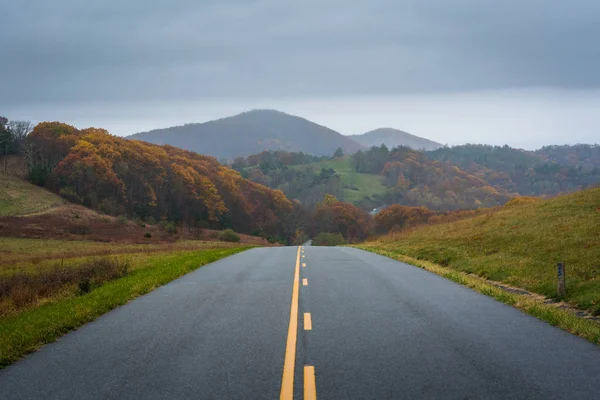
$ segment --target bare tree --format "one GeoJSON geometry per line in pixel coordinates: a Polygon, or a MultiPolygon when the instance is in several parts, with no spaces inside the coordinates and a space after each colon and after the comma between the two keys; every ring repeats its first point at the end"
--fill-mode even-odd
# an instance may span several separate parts
{"type": "Polygon", "coordinates": [[[20,141],[24,140],[27,135],[33,130],[33,124],[29,121],[13,120],[8,122],[7,127],[13,136],[15,140],[20,141]]]}

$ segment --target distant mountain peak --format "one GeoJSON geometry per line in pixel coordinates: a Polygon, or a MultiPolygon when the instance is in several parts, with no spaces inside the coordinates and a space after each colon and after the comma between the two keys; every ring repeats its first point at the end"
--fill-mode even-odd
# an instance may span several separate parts
{"type": "Polygon", "coordinates": [[[256,154],[266,150],[275,150],[293,152],[302,152],[315,155],[331,155],[340,147],[347,155],[362,149],[362,145],[343,135],[333,130],[315,123],[303,118],[272,109],[253,109],[236,115],[202,123],[197,123],[143,132],[129,136],[129,138],[157,144],[168,144],[221,159],[231,160],[236,157],[256,154]]]}
{"type": "Polygon", "coordinates": [[[388,147],[391,148],[399,146],[406,146],[416,150],[434,150],[444,146],[437,142],[411,134],[407,132],[393,128],[387,127],[383,127],[358,135],[350,135],[349,137],[359,143],[367,147],[378,146],[384,144],[388,147]]]}

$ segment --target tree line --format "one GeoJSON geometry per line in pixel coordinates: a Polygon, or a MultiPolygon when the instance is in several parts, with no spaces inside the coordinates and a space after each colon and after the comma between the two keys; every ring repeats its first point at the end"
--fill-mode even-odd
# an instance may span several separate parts
{"type": "Polygon", "coordinates": [[[423,152],[400,146],[390,150],[384,145],[364,151],[360,151],[350,156],[353,168],[358,172],[381,175],[389,189],[386,194],[376,199],[374,203],[376,207],[382,204],[399,204],[407,206],[420,206],[435,210],[444,211],[485,207],[490,207],[502,204],[512,197],[509,192],[496,188],[484,179],[461,169],[452,163],[431,159],[423,152]]]}
{"type": "Polygon", "coordinates": [[[510,193],[531,196],[553,195],[583,189],[600,183],[600,146],[583,144],[558,146],[546,146],[534,151],[528,151],[512,148],[507,146],[475,145],[470,144],[459,146],[442,148],[426,153],[427,157],[433,160],[450,163],[488,182],[496,188],[510,193]]]}

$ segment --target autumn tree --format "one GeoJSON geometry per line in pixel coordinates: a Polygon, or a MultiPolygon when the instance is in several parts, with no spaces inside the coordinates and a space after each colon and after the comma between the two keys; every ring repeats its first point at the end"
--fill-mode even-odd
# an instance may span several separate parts
{"type": "Polygon", "coordinates": [[[369,234],[371,230],[371,219],[369,214],[363,210],[349,203],[338,201],[335,196],[325,195],[324,199],[318,205],[312,216],[312,232],[314,237],[321,232],[330,233],[341,233],[344,238],[350,242],[354,242],[364,240],[369,234]]]}
{"type": "Polygon", "coordinates": [[[393,229],[402,229],[409,226],[427,222],[429,218],[437,214],[439,214],[424,207],[410,207],[394,204],[382,210],[374,216],[375,229],[379,233],[387,233],[393,229]]]}

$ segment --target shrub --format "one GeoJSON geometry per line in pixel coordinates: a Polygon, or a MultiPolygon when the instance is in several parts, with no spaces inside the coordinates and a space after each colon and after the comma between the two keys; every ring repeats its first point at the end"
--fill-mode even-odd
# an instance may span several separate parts
{"type": "Polygon", "coordinates": [[[81,293],[89,293],[91,290],[91,283],[89,279],[88,278],[84,278],[78,282],[78,286],[81,293]]]}
{"type": "Polygon", "coordinates": [[[146,232],[144,235],[145,238],[151,238],[152,236],[150,232],[146,232]]]}
{"type": "Polygon", "coordinates": [[[39,163],[34,164],[29,166],[29,169],[27,175],[28,180],[34,184],[40,186],[45,186],[46,182],[52,171],[51,167],[47,165],[39,163]]]}
{"type": "Polygon", "coordinates": [[[59,193],[61,197],[62,197],[69,201],[70,202],[77,203],[81,204],[84,200],[77,194],[73,188],[69,187],[65,187],[65,188],[60,189],[59,193]]]}
{"type": "Polygon", "coordinates": [[[123,225],[127,225],[129,221],[128,220],[126,216],[122,215],[118,217],[118,222],[123,225]]]}
{"type": "Polygon", "coordinates": [[[508,201],[508,202],[503,206],[507,208],[528,204],[533,204],[538,203],[542,201],[542,199],[538,197],[522,196],[518,197],[516,197],[508,201]]]}
{"type": "Polygon", "coordinates": [[[167,222],[164,227],[165,231],[171,234],[173,234],[177,233],[177,227],[175,223],[173,222],[167,222]]]}
{"type": "Polygon", "coordinates": [[[156,220],[151,216],[146,218],[145,219],[146,223],[150,225],[154,225],[156,224],[156,220]]]}
{"type": "Polygon", "coordinates": [[[230,229],[226,229],[219,234],[219,238],[221,241],[232,242],[239,242],[241,239],[239,235],[232,230],[230,229]]]}
{"type": "Polygon", "coordinates": [[[60,262],[47,269],[42,270],[34,274],[22,272],[10,275],[0,276],[0,316],[25,308],[39,299],[48,298],[62,291],[67,287],[74,286],[80,294],[86,293],[106,282],[117,279],[127,274],[129,270],[129,263],[115,258],[102,257],[88,260],[78,265],[64,265],[60,262]]]}
{"type": "Polygon", "coordinates": [[[317,235],[312,241],[312,245],[317,246],[335,246],[339,245],[346,244],[346,242],[341,233],[326,233],[322,232],[317,235]]]}

